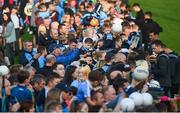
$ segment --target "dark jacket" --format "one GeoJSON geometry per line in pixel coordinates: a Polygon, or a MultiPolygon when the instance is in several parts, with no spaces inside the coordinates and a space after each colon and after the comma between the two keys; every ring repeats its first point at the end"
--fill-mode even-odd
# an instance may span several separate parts
{"type": "Polygon", "coordinates": [[[37,106],[36,110],[39,112],[43,112],[44,107],[46,98],[45,95],[45,90],[47,89],[43,88],[39,93],[36,100],[36,106],[37,106]]]}
{"type": "Polygon", "coordinates": [[[53,67],[51,66],[44,66],[44,67],[39,69],[38,71],[37,69],[37,73],[40,74],[45,75],[43,76],[48,77],[53,71],[53,67]]]}
{"type": "Polygon", "coordinates": [[[49,46],[52,42],[52,39],[46,35],[44,35],[40,34],[38,38],[38,45],[46,47],[47,51],[49,46]]]}
{"type": "Polygon", "coordinates": [[[107,49],[111,48],[115,48],[115,44],[112,33],[105,33],[103,38],[104,40],[104,48],[107,49]]]}
{"type": "Polygon", "coordinates": [[[162,27],[160,27],[160,25],[156,22],[151,19],[146,19],[144,25],[144,29],[145,29],[147,33],[151,31],[152,33],[152,31],[158,34],[163,31],[162,27]]]}
{"type": "Polygon", "coordinates": [[[176,58],[176,63],[175,76],[173,80],[175,80],[172,82],[180,84],[180,56],[178,56],[177,60],[176,58]]]}
{"type": "Polygon", "coordinates": [[[30,63],[31,60],[32,62],[33,58],[33,57],[36,52],[34,51],[29,52],[25,50],[24,49],[19,57],[20,61],[19,59],[19,64],[22,64],[24,66],[29,63],[30,63]]]}
{"type": "Polygon", "coordinates": [[[169,63],[170,65],[169,60],[169,59],[168,55],[163,52],[160,52],[157,57],[156,59],[157,59],[155,67],[154,71],[153,69],[152,72],[154,75],[156,80],[159,81],[160,85],[163,87],[170,87],[171,85],[171,79],[170,70],[169,63]]]}
{"type": "Polygon", "coordinates": [[[169,60],[170,65],[169,63],[170,72],[172,80],[172,84],[174,84],[175,83],[177,78],[175,74],[176,72],[176,62],[178,58],[177,54],[174,52],[172,52],[168,54],[169,60]]]}
{"type": "Polygon", "coordinates": [[[144,23],[144,13],[142,9],[137,13],[136,17],[135,22],[140,28],[142,30],[144,23]]]}

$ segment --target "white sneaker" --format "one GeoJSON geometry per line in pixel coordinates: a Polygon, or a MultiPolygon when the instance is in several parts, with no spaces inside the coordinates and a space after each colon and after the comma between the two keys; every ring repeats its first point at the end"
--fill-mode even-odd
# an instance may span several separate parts
{"type": "Polygon", "coordinates": [[[30,28],[28,26],[27,32],[30,32],[30,28]]]}
{"type": "Polygon", "coordinates": [[[33,32],[31,31],[29,31],[29,34],[33,34],[33,32]]]}

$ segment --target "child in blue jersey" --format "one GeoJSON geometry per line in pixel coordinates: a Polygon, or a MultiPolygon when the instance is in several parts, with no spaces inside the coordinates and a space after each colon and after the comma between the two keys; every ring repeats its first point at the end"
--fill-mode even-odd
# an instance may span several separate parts
{"type": "Polygon", "coordinates": [[[89,81],[88,80],[88,75],[90,72],[91,71],[89,66],[87,65],[83,67],[80,67],[79,72],[79,77],[78,77],[80,82],[78,86],[77,96],[76,94],[76,96],[78,101],[81,102],[85,101],[86,102],[90,105],[93,106],[94,104],[94,103],[91,99],[91,93],[92,87],[89,81]]]}

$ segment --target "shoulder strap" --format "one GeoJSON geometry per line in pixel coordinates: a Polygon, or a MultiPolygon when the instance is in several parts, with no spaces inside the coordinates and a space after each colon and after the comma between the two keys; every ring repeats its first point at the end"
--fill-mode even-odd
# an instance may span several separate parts
{"type": "Polygon", "coordinates": [[[169,54],[168,57],[171,58],[177,59],[179,57],[177,55],[173,54],[169,54]]]}
{"type": "Polygon", "coordinates": [[[164,57],[168,59],[169,59],[169,56],[167,54],[163,53],[158,56],[160,57],[164,57]]]}

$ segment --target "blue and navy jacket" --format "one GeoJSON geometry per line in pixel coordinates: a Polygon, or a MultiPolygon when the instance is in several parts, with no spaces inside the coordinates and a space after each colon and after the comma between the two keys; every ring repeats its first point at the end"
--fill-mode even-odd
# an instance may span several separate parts
{"type": "Polygon", "coordinates": [[[19,58],[20,60],[19,59],[19,64],[22,64],[24,66],[29,63],[30,63],[31,60],[33,60],[33,56],[37,53],[34,51],[29,52],[25,50],[23,50],[19,58]]]}

